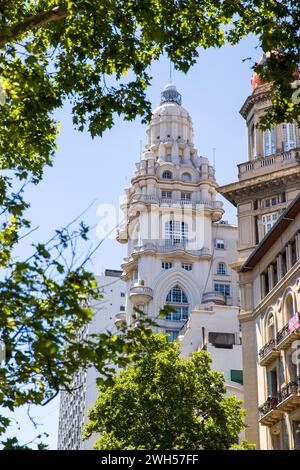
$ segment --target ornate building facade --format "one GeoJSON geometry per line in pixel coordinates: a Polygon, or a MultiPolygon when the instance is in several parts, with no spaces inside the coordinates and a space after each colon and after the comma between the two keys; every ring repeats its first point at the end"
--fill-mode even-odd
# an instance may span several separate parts
{"type": "Polygon", "coordinates": [[[195,306],[207,302],[213,302],[225,305],[238,305],[237,275],[228,265],[235,258],[237,238],[236,227],[220,220],[224,211],[222,202],[217,200],[217,183],[215,179],[214,170],[207,158],[199,156],[193,142],[193,129],[190,114],[181,106],[181,96],[173,85],[167,85],[161,96],[161,103],[154,111],[147,132],[148,140],[132,181],[131,187],[126,190],[126,196],[122,208],[125,215],[125,222],[118,232],[118,242],[128,243],[128,254],[122,265],[123,272],[122,277],[127,283],[126,321],[130,323],[135,305],[157,320],[161,329],[175,338],[195,306]],[[177,311],[163,319],[157,317],[159,310],[166,304],[170,305],[177,311]]]}
{"type": "Polygon", "coordinates": [[[234,183],[219,188],[219,192],[237,207],[239,237],[238,248],[240,263],[247,258],[255,247],[263,238],[279,217],[281,213],[299,192],[300,178],[299,162],[300,158],[299,146],[300,138],[300,130],[295,123],[283,123],[274,127],[270,130],[262,131],[257,126],[260,118],[271,105],[271,93],[269,84],[262,82],[255,72],[252,79],[252,94],[248,96],[240,111],[246,122],[248,133],[248,160],[238,165],[238,181],[234,183]]]}
{"type": "MultiPolygon", "coordinates": [[[[239,236],[238,241],[238,260],[232,265],[239,273],[241,292],[241,309],[240,320],[242,329],[245,402],[248,428],[246,432],[247,439],[263,449],[282,448],[294,448],[298,446],[293,427],[282,411],[293,410],[297,399],[285,407],[282,403],[285,397],[290,401],[290,391],[297,392],[299,371],[292,366],[288,357],[292,354],[290,340],[282,348],[281,337],[288,332],[290,315],[296,318],[299,310],[299,300],[296,294],[296,278],[299,274],[299,239],[297,233],[300,227],[298,219],[286,232],[286,222],[290,216],[288,211],[297,198],[300,190],[300,131],[296,123],[282,123],[264,132],[257,127],[260,118],[271,105],[271,96],[270,85],[261,81],[258,75],[254,74],[252,80],[252,93],[246,100],[240,112],[246,121],[248,132],[248,160],[238,166],[238,181],[219,188],[220,193],[237,207],[239,236]],[[264,416],[268,407],[266,403],[271,403],[275,406],[271,414],[280,416],[280,424],[270,432],[266,430],[274,421],[264,416]],[[293,292],[290,297],[287,292],[293,292]]],[[[298,417],[291,419],[296,422],[298,417]]]]}
{"type": "Polygon", "coordinates": [[[126,314],[118,314],[118,321],[131,321],[136,306],[157,322],[159,331],[170,335],[171,341],[178,337],[184,358],[200,349],[208,350],[212,356],[212,368],[224,373],[228,392],[243,398],[241,341],[238,317],[239,309],[239,292],[237,284],[237,273],[229,266],[237,257],[237,227],[222,220],[223,203],[217,199],[218,186],[215,177],[215,173],[207,158],[199,156],[193,142],[193,129],[191,117],[181,104],[181,96],[174,85],[167,85],[161,95],[161,103],[154,111],[147,132],[148,140],[125,198],[123,206],[125,221],[118,234],[118,241],[128,245],[128,254],[122,265],[123,271],[122,278],[127,284],[126,314]],[[163,318],[158,316],[159,310],[168,304],[176,311],[163,318]]]}
{"type": "Polygon", "coordinates": [[[286,450],[300,449],[300,278],[300,193],[287,208],[240,269],[240,280],[243,310],[241,317],[242,325],[247,325],[247,332],[243,337],[244,359],[246,366],[244,370],[245,382],[245,405],[248,412],[249,428],[246,435],[261,449],[286,450]]]}

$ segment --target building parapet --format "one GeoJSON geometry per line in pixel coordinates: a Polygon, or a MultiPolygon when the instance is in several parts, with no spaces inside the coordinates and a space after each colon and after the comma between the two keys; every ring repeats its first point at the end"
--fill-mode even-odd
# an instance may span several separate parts
{"type": "Polygon", "coordinates": [[[238,175],[239,179],[242,180],[265,174],[267,169],[271,172],[289,167],[289,166],[293,166],[300,161],[299,147],[288,151],[277,153],[273,155],[267,156],[261,156],[251,161],[244,162],[238,165],[239,172],[238,175]]]}

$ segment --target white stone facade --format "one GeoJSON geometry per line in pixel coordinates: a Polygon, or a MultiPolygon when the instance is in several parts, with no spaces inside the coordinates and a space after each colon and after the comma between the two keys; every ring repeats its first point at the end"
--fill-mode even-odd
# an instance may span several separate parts
{"type": "Polygon", "coordinates": [[[214,169],[209,163],[208,159],[199,155],[193,143],[193,128],[190,115],[181,105],[181,96],[173,85],[167,85],[162,94],[161,104],[154,110],[152,118],[147,130],[148,140],[132,181],[131,187],[126,190],[126,197],[122,207],[126,220],[118,234],[118,242],[128,243],[128,255],[122,264],[123,272],[122,278],[126,281],[128,294],[126,310],[126,320],[130,323],[135,305],[156,320],[162,330],[176,336],[182,326],[195,306],[212,299],[220,303],[238,305],[237,277],[228,264],[236,259],[237,231],[236,227],[220,221],[224,211],[222,202],[217,200],[217,184],[214,174],[214,169]],[[157,318],[158,312],[167,303],[176,309],[176,313],[165,319],[157,318]]]}
{"type": "Polygon", "coordinates": [[[126,321],[130,323],[136,306],[156,321],[159,331],[170,334],[170,339],[179,338],[183,358],[187,357],[194,351],[205,349],[211,353],[214,369],[224,373],[228,393],[234,393],[239,399],[243,399],[242,372],[242,351],[238,317],[239,309],[239,292],[236,273],[229,265],[237,259],[237,227],[221,220],[224,211],[222,202],[217,200],[218,185],[215,179],[214,170],[207,158],[200,156],[193,143],[193,129],[190,115],[181,105],[181,96],[173,85],[168,85],[163,92],[160,106],[155,109],[147,130],[148,140],[140,161],[136,166],[136,171],[122,207],[125,215],[125,222],[118,232],[118,241],[128,244],[128,254],[122,265],[123,271],[122,277],[127,283],[126,321]],[[167,304],[176,309],[176,313],[170,314],[165,318],[158,317],[158,311],[167,304]]]}

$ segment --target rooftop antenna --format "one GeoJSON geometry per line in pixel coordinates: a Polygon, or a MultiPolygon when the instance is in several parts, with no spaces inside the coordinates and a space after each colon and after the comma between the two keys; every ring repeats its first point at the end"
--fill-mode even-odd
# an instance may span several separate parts
{"type": "Polygon", "coordinates": [[[170,59],[169,68],[169,83],[172,84],[172,62],[170,59]]]}

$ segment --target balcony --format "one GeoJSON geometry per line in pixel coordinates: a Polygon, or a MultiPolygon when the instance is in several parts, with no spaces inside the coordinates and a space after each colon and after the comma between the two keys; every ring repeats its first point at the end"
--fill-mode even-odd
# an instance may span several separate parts
{"type": "Polygon", "coordinates": [[[209,249],[208,248],[204,248],[197,250],[189,249],[192,247],[192,243],[190,242],[168,243],[168,239],[167,241],[166,239],[165,244],[160,244],[156,245],[156,251],[159,253],[166,253],[171,252],[182,251],[193,255],[210,258],[211,257],[211,253],[209,249]]]}
{"type": "Polygon", "coordinates": [[[282,411],[288,412],[288,413],[292,411],[296,408],[300,406],[300,375],[296,380],[289,383],[284,387],[282,389],[279,394],[278,403],[277,408],[282,411]]]}
{"type": "Polygon", "coordinates": [[[277,337],[277,348],[280,350],[284,350],[288,349],[291,344],[296,340],[300,338],[299,318],[299,314],[298,313],[278,332],[277,337]]]}
{"type": "Polygon", "coordinates": [[[172,198],[160,198],[159,201],[160,205],[173,206],[192,208],[198,208],[196,209],[206,208],[214,210],[217,209],[223,209],[223,202],[219,201],[207,200],[199,200],[197,201],[176,199],[172,198]]]}
{"type": "Polygon", "coordinates": [[[260,349],[259,354],[259,362],[260,366],[266,366],[268,365],[280,355],[280,352],[277,350],[276,345],[276,339],[272,339],[266,343],[263,348],[260,349]]]}
{"type": "Polygon", "coordinates": [[[212,302],[217,304],[224,305],[226,304],[226,298],[224,294],[220,292],[216,292],[212,291],[213,292],[209,292],[203,293],[202,298],[202,303],[212,302]]]}
{"type": "Polygon", "coordinates": [[[251,161],[246,162],[238,165],[239,171],[239,179],[242,180],[250,178],[257,176],[261,174],[266,174],[266,171],[271,172],[276,171],[290,167],[294,166],[299,163],[299,149],[294,149],[284,152],[280,152],[276,154],[269,156],[265,157],[261,156],[251,161]]]}
{"type": "Polygon", "coordinates": [[[282,415],[282,411],[278,409],[277,410],[278,398],[273,396],[267,399],[265,403],[258,408],[259,416],[259,421],[261,425],[267,426],[271,426],[277,422],[281,417],[282,415]]]}
{"type": "Polygon", "coordinates": [[[136,284],[130,288],[129,297],[133,304],[144,304],[149,302],[153,297],[153,292],[151,288],[143,286],[143,285],[136,284]]]}
{"type": "Polygon", "coordinates": [[[124,311],[119,311],[115,316],[115,322],[114,322],[116,327],[119,328],[125,325],[126,321],[126,312],[124,311]]]}

